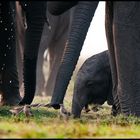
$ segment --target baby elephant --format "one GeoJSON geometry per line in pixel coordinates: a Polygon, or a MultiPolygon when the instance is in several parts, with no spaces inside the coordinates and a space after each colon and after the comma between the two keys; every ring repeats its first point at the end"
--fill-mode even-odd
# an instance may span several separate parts
{"type": "Polygon", "coordinates": [[[90,104],[97,104],[102,105],[106,100],[109,105],[113,105],[112,86],[112,81],[111,72],[108,55],[108,51],[107,50],[103,52],[102,52],[91,57],[87,59],[81,67],[78,72],[74,86],[74,91],[72,103],[72,113],[74,117],[75,118],[80,117],[82,109],[87,105],[90,104]]]}

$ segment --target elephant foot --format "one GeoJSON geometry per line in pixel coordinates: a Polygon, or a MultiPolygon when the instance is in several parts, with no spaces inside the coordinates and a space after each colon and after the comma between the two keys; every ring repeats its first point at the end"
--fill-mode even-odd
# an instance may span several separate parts
{"type": "Polygon", "coordinates": [[[49,103],[50,107],[53,107],[55,109],[60,109],[60,104],[49,103]]]}
{"type": "Polygon", "coordinates": [[[18,94],[10,96],[9,95],[7,96],[3,93],[2,92],[1,103],[0,101],[0,106],[5,106],[5,105],[9,106],[13,106],[18,105],[19,101],[20,103],[21,98],[22,97],[18,94]]]}

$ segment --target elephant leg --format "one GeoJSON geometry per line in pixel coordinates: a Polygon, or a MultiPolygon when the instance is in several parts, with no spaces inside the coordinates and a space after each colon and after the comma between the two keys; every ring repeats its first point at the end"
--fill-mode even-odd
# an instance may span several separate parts
{"type": "Polygon", "coordinates": [[[63,54],[65,46],[67,34],[68,32],[68,28],[65,28],[64,33],[54,44],[54,41],[52,40],[50,45],[49,48],[49,55],[50,59],[49,63],[50,63],[49,71],[49,75],[47,81],[47,83],[45,89],[46,95],[50,96],[51,95],[52,95],[56,79],[57,74],[59,67],[59,66],[61,62],[61,58],[63,54]]]}
{"type": "Polygon", "coordinates": [[[140,50],[139,48],[140,44],[139,40],[140,40],[139,34],[140,36],[140,18],[139,20],[140,12],[140,3],[136,1],[132,1],[130,2],[125,2],[127,3],[121,2],[114,2],[113,9],[114,14],[113,21],[113,35],[114,43],[116,64],[117,74],[118,83],[117,86],[117,94],[119,99],[121,111],[124,115],[133,115],[140,116],[140,65],[139,61],[140,57],[140,50]]]}
{"type": "Polygon", "coordinates": [[[45,86],[45,92],[47,96],[51,96],[53,92],[56,79],[56,77],[60,63],[61,63],[61,58],[63,54],[67,38],[68,33],[71,25],[71,21],[72,11],[74,9],[70,9],[72,10],[67,11],[61,15],[57,16],[54,16],[49,13],[47,15],[49,19],[51,27],[52,27],[51,30],[48,31],[48,37],[47,42],[48,40],[47,46],[48,44],[49,61],[49,72],[47,80],[45,86]],[[62,25],[63,23],[63,27],[62,25]]]}
{"type": "Polygon", "coordinates": [[[113,25],[112,27],[113,21],[113,3],[111,2],[106,2],[106,10],[105,8],[106,12],[105,24],[106,34],[107,39],[109,54],[109,58],[111,70],[112,78],[112,82],[113,86],[112,89],[112,93],[114,101],[114,104],[116,107],[117,112],[120,113],[120,104],[119,99],[117,93],[117,86],[118,82],[117,77],[118,79],[116,64],[116,55],[113,39],[113,25]]]}
{"type": "Polygon", "coordinates": [[[23,20],[23,14],[22,16],[23,10],[20,5],[19,2],[16,1],[16,44],[17,60],[18,75],[19,79],[19,84],[21,96],[23,95],[23,89],[24,91],[23,86],[23,56],[24,44],[25,28],[23,20]]]}
{"type": "Polygon", "coordinates": [[[116,57],[117,61],[118,79],[117,94],[119,97],[121,108],[121,112],[127,115],[134,114],[132,115],[140,116],[140,72],[140,65],[139,61],[140,57],[139,40],[138,42],[139,38],[140,29],[134,27],[130,27],[123,25],[115,25],[114,28],[114,32],[115,44],[117,55],[116,57]]]}
{"type": "Polygon", "coordinates": [[[23,70],[24,76],[23,74],[24,81],[24,85],[25,93],[23,98],[21,102],[20,101],[20,105],[27,104],[31,104],[35,94],[36,82],[36,69],[37,61],[39,46],[42,34],[43,28],[45,23],[46,7],[46,2],[44,1],[39,2],[31,1],[29,2],[27,2],[26,5],[25,9],[27,21],[27,28],[25,34],[25,39],[24,58],[24,62],[23,66],[24,66],[23,70]]]}
{"type": "Polygon", "coordinates": [[[38,56],[37,66],[37,70],[36,85],[36,95],[41,95],[41,97],[45,89],[44,87],[45,83],[45,74],[44,76],[43,71],[44,57],[43,56],[46,49],[46,44],[42,44],[44,43],[43,41],[40,45],[38,56]]]}
{"type": "Polygon", "coordinates": [[[0,89],[2,92],[2,96],[1,105],[17,105],[20,101],[21,99],[19,91],[19,85],[17,68],[16,59],[16,51],[15,32],[15,23],[14,19],[15,11],[15,7],[10,7],[15,5],[11,2],[4,3],[6,2],[2,2],[0,6],[1,10],[1,14],[0,19],[2,21],[0,24],[0,30],[1,28],[0,37],[0,76],[1,80],[0,85],[0,89]],[[11,5],[12,4],[14,5],[11,5]]]}
{"type": "Polygon", "coordinates": [[[7,63],[13,63],[14,62],[15,63],[11,66],[7,66],[6,71],[5,69],[2,73],[2,87],[1,89],[3,94],[2,95],[2,100],[1,105],[17,105],[20,101],[21,99],[19,91],[19,85],[18,76],[16,64],[16,59],[14,58],[15,60],[13,62],[10,60],[12,60],[12,56],[13,58],[15,54],[15,50],[12,55],[11,56],[11,57],[8,57],[10,61],[10,62],[8,61],[7,63]]]}

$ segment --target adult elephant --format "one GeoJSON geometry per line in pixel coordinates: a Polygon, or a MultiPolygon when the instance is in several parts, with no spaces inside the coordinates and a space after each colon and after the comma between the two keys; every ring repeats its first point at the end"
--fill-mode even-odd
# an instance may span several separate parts
{"type": "MultiPolygon", "coordinates": [[[[113,85],[113,92],[114,100],[118,113],[122,113],[126,115],[133,115],[140,116],[140,71],[139,56],[140,52],[139,45],[139,32],[140,34],[139,28],[140,22],[139,18],[140,8],[140,3],[135,1],[127,2],[120,2],[114,1],[116,2],[106,2],[106,17],[105,21],[106,29],[106,33],[108,44],[109,53],[111,66],[113,85]]],[[[99,2],[97,1],[80,1],[76,2],[70,2],[66,3],[62,2],[49,2],[49,11],[53,14],[58,15],[62,13],[73,6],[73,5],[77,4],[71,31],[69,35],[67,44],[58,73],[54,91],[50,105],[57,109],[60,108],[60,104],[62,104],[66,90],[76,64],[88,30],[91,21],[99,2]]],[[[74,101],[73,104],[77,104],[74,101]]]]}

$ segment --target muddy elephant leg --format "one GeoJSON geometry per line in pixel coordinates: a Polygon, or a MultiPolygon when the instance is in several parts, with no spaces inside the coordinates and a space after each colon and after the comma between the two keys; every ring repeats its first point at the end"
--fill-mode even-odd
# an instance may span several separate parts
{"type": "Polygon", "coordinates": [[[36,82],[36,69],[37,61],[39,46],[42,34],[43,28],[45,23],[46,7],[46,2],[44,1],[39,2],[31,1],[26,3],[26,7],[25,8],[26,12],[27,24],[27,28],[25,34],[25,39],[24,58],[24,66],[23,70],[24,76],[24,85],[25,93],[23,98],[21,102],[20,101],[20,105],[27,104],[31,104],[35,94],[36,82]]]}
{"type": "Polygon", "coordinates": [[[16,59],[16,51],[15,32],[15,22],[14,18],[15,12],[14,2],[6,2],[8,3],[2,2],[0,6],[1,12],[0,21],[2,21],[0,24],[0,30],[1,28],[0,37],[0,77],[0,88],[2,92],[2,98],[1,105],[14,105],[18,104],[21,99],[19,91],[19,85],[17,68],[16,59]]]}

